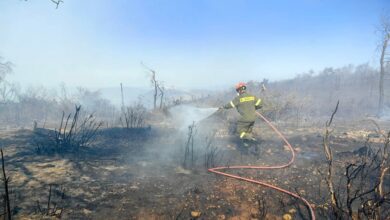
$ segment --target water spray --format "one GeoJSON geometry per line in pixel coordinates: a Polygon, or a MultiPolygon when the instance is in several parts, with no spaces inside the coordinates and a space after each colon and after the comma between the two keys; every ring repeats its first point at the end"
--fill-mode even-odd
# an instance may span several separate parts
{"type": "Polygon", "coordinates": [[[179,105],[181,106],[177,106],[170,109],[170,114],[174,115],[174,119],[177,124],[178,128],[185,129],[194,122],[197,123],[206,119],[212,116],[217,112],[218,112],[218,108],[202,108],[189,105],[179,105]]]}

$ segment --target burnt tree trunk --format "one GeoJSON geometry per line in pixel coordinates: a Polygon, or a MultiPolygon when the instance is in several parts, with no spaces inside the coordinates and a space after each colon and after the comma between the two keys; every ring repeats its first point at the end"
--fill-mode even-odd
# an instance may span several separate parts
{"type": "Polygon", "coordinates": [[[386,51],[389,39],[390,39],[390,34],[388,34],[385,38],[382,46],[380,62],[380,71],[379,90],[379,96],[378,111],[378,115],[381,116],[383,115],[384,107],[384,84],[385,66],[385,59],[386,51]]]}
{"type": "Polygon", "coordinates": [[[160,107],[158,108],[162,109],[164,105],[163,101],[165,88],[163,86],[159,85],[158,84],[158,88],[160,92],[160,107]]]}
{"type": "Polygon", "coordinates": [[[7,178],[5,170],[5,165],[3,153],[3,151],[1,148],[0,153],[1,151],[2,165],[2,169],[4,185],[5,194],[4,197],[5,206],[3,207],[7,210],[4,210],[5,214],[5,218],[3,219],[11,220],[12,216],[10,205],[9,192],[8,186],[8,182],[9,178],[7,178]]]}
{"type": "Polygon", "coordinates": [[[154,109],[156,109],[157,103],[158,88],[158,84],[156,78],[155,73],[156,72],[152,71],[152,82],[154,85],[154,109]]]}
{"type": "Polygon", "coordinates": [[[124,96],[122,83],[120,83],[121,91],[121,106],[122,104],[121,108],[122,112],[123,112],[125,108],[124,107],[124,96]]]}

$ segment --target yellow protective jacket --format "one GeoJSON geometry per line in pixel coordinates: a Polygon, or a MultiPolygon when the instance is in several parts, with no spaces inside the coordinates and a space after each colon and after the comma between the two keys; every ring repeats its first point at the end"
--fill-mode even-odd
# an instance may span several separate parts
{"type": "Polygon", "coordinates": [[[224,109],[236,108],[240,115],[241,115],[241,119],[238,121],[251,122],[255,121],[256,117],[255,112],[256,110],[261,108],[262,107],[262,103],[261,99],[257,97],[246,92],[244,92],[236,97],[230,102],[222,107],[226,108],[224,109]]]}

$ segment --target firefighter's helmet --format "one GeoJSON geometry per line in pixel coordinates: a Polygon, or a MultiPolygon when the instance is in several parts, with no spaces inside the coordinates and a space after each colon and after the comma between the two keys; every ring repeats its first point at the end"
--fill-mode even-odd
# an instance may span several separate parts
{"type": "Polygon", "coordinates": [[[237,92],[242,90],[246,90],[246,84],[242,82],[239,82],[238,85],[237,83],[235,87],[237,92]]]}

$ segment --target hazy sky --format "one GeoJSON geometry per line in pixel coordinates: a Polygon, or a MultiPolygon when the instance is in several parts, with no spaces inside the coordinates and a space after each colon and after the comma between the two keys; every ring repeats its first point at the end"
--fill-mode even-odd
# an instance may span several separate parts
{"type": "Polygon", "coordinates": [[[213,87],[213,85],[228,85],[239,81],[269,79],[273,80],[291,78],[297,73],[307,71],[311,69],[318,70],[328,66],[338,67],[349,64],[359,64],[367,62],[376,66],[376,47],[379,37],[375,31],[379,24],[379,17],[385,11],[390,9],[390,0],[213,0],[137,0],[65,0],[58,9],[48,0],[0,0],[0,56],[14,63],[14,73],[11,79],[18,82],[23,86],[30,85],[56,86],[63,82],[70,86],[101,87],[118,86],[121,81],[128,86],[148,86],[149,82],[145,70],[139,63],[142,61],[157,71],[157,77],[169,86],[186,87],[213,87]]]}

